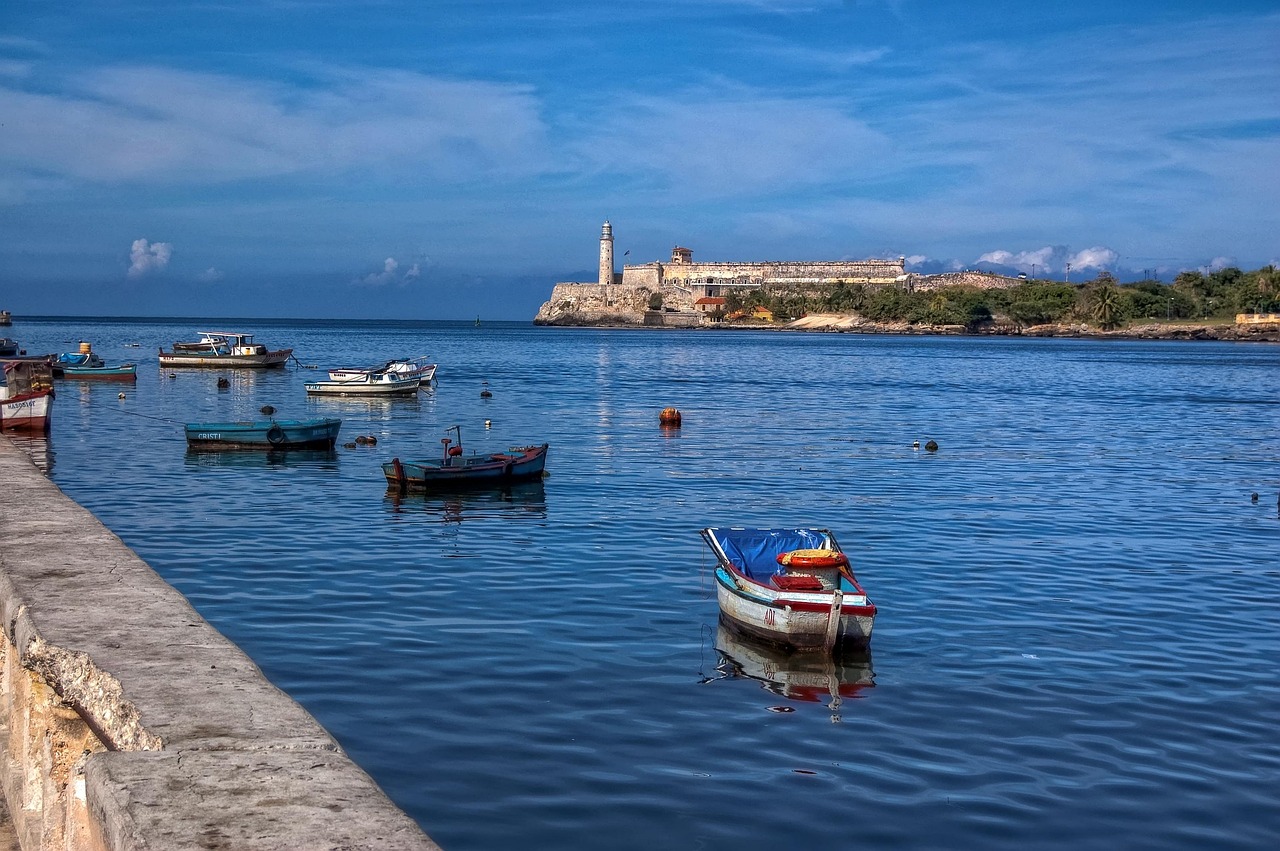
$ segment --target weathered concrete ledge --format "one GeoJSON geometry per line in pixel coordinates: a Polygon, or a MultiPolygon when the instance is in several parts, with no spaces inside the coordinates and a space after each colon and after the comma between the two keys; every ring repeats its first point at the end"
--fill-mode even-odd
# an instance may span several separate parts
{"type": "Polygon", "coordinates": [[[94,517],[63,494],[8,439],[0,436],[0,613],[5,638],[0,643],[0,781],[22,849],[144,850],[148,849],[438,849],[437,845],[356,766],[308,712],[269,682],[247,656],[200,617],[189,603],[94,517]]]}

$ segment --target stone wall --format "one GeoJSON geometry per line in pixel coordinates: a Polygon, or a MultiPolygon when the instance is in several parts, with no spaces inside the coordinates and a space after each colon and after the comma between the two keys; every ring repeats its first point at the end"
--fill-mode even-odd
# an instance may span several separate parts
{"type": "MultiPolygon", "coordinates": [[[[742,286],[757,287],[764,285],[795,283],[825,283],[839,281],[854,283],[891,283],[905,272],[904,261],[864,260],[856,261],[778,262],[748,263],[727,262],[719,263],[672,263],[662,265],[662,279],[667,283],[683,282],[687,284],[713,282],[742,286]]],[[[623,281],[628,283],[628,273],[633,267],[623,267],[623,281]]]]}
{"type": "Polygon", "coordinates": [[[211,849],[397,849],[438,851],[438,846],[377,787],[303,708],[268,682],[251,660],[199,616],[189,603],[94,517],[65,496],[7,438],[0,436],[0,621],[0,783],[22,848],[100,851],[211,849]]]}
{"type": "Polygon", "coordinates": [[[1027,280],[988,273],[965,271],[927,275],[911,275],[907,282],[910,289],[925,291],[955,286],[961,286],[979,289],[1000,289],[1013,287],[1027,282],[1027,280]]]}

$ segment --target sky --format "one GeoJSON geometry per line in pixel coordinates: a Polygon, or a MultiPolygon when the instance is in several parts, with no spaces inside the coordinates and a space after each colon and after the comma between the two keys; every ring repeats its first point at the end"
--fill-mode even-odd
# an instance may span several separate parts
{"type": "Polygon", "coordinates": [[[595,281],[601,223],[612,221],[618,264],[668,260],[675,245],[691,248],[695,261],[792,261],[906,257],[917,272],[978,268],[1081,281],[1105,270],[1124,280],[1235,266],[1248,270],[1280,262],[1280,7],[1276,0],[699,0],[530,0],[256,0],[67,0],[5,0],[0,6],[0,307],[17,315],[68,315],[530,320],[556,281],[595,281]]]}

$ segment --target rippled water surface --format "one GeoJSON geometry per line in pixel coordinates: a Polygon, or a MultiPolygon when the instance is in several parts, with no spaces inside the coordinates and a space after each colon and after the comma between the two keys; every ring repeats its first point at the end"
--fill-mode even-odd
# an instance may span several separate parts
{"type": "Polygon", "coordinates": [[[208,322],[23,320],[9,330],[30,352],[69,351],[89,339],[108,362],[139,361],[137,388],[60,382],[51,438],[21,440],[66,492],[93,511],[319,719],[399,804],[447,849],[1048,848],[1264,848],[1280,843],[1280,553],[1277,349],[1264,345],[557,329],[512,325],[230,322],[320,368],[428,353],[440,362],[437,386],[410,401],[309,401],[301,386],[318,372],[303,367],[263,373],[158,370],[155,352],[208,322]],[[703,525],[826,525],[838,535],[879,611],[870,657],[831,664],[778,656],[719,629],[703,525]],[[391,498],[378,466],[392,457],[430,457],[455,423],[470,449],[550,441],[547,479],[503,492],[391,498]],[[255,418],[266,403],[283,418],[340,415],[343,442],[371,434],[377,445],[283,457],[187,454],[179,422],[255,418]],[[684,413],[680,431],[659,429],[658,411],[672,405],[684,413]],[[938,453],[911,448],[933,438],[938,453]]]}

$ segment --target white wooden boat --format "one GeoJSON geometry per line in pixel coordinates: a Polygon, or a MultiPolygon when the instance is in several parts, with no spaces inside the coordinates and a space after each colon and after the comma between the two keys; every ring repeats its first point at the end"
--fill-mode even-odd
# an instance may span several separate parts
{"type": "Polygon", "coordinates": [[[420,385],[420,379],[417,375],[407,376],[393,371],[356,373],[349,377],[336,380],[309,382],[305,384],[306,394],[323,396],[328,395],[348,396],[352,395],[369,396],[384,396],[407,395],[416,393],[420,385]]]}
{"type": "Polygon", "coordinates": [[[376,366],[364,368],[339,368],[329,370],[329,380],[334,381],[355,380],[368,375],[382,373],[394,373],[404,378],[417,378],[421,385],[428,385],[434,380],[437,364],[429,362],[427,357],[392,360],[376,366]]]}
{"type": "Polygon", "coordinates": [[[253,335],[234,332],[202,332],[200,341],[174,343],[171,351],[167,352],[161,349],[159,353],[159,365],[163,368],[181,367],[270,368],[283,366],[292,354],[292,348],[270,351],[264,346],[253,341],[253,335]]]}
{"type": "Polygon", "coordinates": [[[0,430],[15,430],[48,432],[52,403],[54,397],[52,368],[47,361],[37,359],[0,361],[3,372],[3,381],[0,385],[0,430]]]}
{"type": "Polygon", "coordinates": [[[808,528],[781,529],[706,528],[701,534],[717,559],[715,574],[720,612],[744,632],[774,643],[797,649],[820,648],[829,651],[837,646],[864,647],[869,644],[876,610],[850,568],[848,559],[829,530],[808,528]]]}

